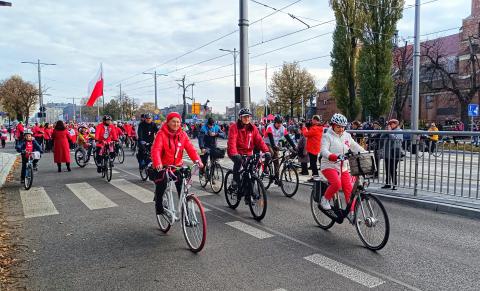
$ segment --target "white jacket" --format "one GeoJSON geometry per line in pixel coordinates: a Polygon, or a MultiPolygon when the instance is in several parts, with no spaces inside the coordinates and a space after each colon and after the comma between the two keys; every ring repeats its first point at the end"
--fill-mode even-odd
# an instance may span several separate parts
{"type": "MultiPolygon", "coordinates": [[[[350,150],[354,153],[363,152],[367,152],[358,143],[354,141],[350,134],[348,132],[344,132],[341,136],[335,133],[332,128],[329,128],[326,133],[324,133],[322,138],[321,153],[322,158],[321,163],[321,170],[328,169],[336,169],[338,172],[340,169],[341,161],[333,162],[328,159],[331,154],[339,155],[346,154],[350,150]]],[[[342,172],[349,171],[349,166],[348,161],[343,161],[343,167],[342,172]]]]}

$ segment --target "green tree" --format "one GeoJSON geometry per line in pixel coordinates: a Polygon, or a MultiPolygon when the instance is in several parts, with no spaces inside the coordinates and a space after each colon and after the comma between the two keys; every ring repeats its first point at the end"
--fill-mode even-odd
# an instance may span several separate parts
{"type": "Polygon", "coordinates": [[[363,18],[362,12],[360,9],[360,2],[356,0],[330,0],[330,5],[334,11],[336,22],[336,26],[333,35],[333,48],[331,54],[332,77],[331,80],[332,95],[336,99],[338,108],[350,119],[355,119],[359,113],[361,108],[360,101],[357,95],[357,63],[359,48],[359,42],[362,30],[363,18]]]}
{"type": "Polygon", "coordinates": [[[298,118],[301,114],[302,96],[306,101],[311,94],[316,94],[317,90],[314,77],[305,69],[301,69],[297,62],[292,63],[285,63],[280,71],[274,73],[272,77],[270,88],[270,99],[268,103],[278,105],[274,108],[280,108],[279,113],[288,114],[293,117],[295,112],[298,118]]]}
{"type": "Polygon", "coordinates": [[[398,21],[402,16],[404,0],[363,0],[359,4],[361,9],[364,21],[363,33],[361,34],[362,48],[360,52],[358,64],[358,79],[360,91],[360,96],[364,117],[368,115],[376,119],[387,112],[392,103],[392,98],[394,94],[394,84],[392,76],[392,60],[393,40],[396,30],[396,25],[398,21]]]}
{"type": "Polygon", "coordinates": [[[28,122],[28,119],[39,99],[39,93],[37,88],[32,83],[24,81],[20,76],[14,75],[8,79],[0,82],[0,101],[3,108],[11,118],[17,118],[20,122],[24,120],[28,122]]]}

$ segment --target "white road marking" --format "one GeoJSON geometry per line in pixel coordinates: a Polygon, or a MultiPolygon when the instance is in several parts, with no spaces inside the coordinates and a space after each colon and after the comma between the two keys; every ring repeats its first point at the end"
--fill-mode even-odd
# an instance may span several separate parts
{"type": "Polygon", "coordinates": [[[110,184],[131,196],[144,203],[148,203],[153,202],[154,195],[153,191],[148,190],[142,187],[128,181],[124,179],[114,179],[110,181],[110,184]]]}
{"type": "Polygon", "coordinates": [[[213,195],[214,194],[205,191],[201,191],[197,190],[194,192],[197,197],[201,197],[213,195]]]}
{"type": "Polygon", "coordinates": [[[238,221],[235,221],[226,223],[228,225],[241,231],[251,235],[259,239],[263,239],[273,237],[273,235],[269,233],[259,229],[253,227],[245,223],[238,221]]]}
{"type": "Polygon", "coordinates": [[[112,170],[112,174],[119,174],[119,172],[115,170],[112,170]]]}
{"type": "Polygon", "coordinates": [[[39,217],[43,216],[54,215],[59,214],[59,213],[43,187],[32,187],[29,191],[20,190],[20,194],[23,207],[24,213],[25,218],[39,217]]]}
{"type": "Polygon", "coordinates": [[[109,199],[97,190],[87,183],[83,182],[84,183],[65,184],[90,210],[107,208],[119,206],[109,199]]]}
{"type": "Polygon", "coordinates": [[[385,281],[361,271],[339,262],[326,257],[320,254],[314,254],[303,258],[324,268],[349,279],[366,287],[371,288],[376,287],[385,283],[385,281]]]}
{"type": "Polygon", "coordinates": [[[279,288],[274,290],[272,291],[286,291],[288,290],[281,288],[279,288]]]}

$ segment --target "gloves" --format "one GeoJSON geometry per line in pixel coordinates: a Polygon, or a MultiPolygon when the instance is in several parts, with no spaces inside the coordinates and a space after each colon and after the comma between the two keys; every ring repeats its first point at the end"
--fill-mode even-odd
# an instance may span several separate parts
{"type": "Polygon", "coordinates": [[[328,161],[336,162],[338,158],[339,157],[335,154],[330,154],[328,158],[330,160],[328,161]]]}
{"type": "Polygon", "coordinates": [[[271,157],[271,153],[270,152],[266,152],[265,155],[265,159],[270,159],[271,157]]]}

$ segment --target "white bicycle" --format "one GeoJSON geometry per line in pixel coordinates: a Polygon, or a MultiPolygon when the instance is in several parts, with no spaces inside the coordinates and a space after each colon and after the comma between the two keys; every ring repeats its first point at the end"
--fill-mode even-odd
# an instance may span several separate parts
{"type": "Polygon", "coordinates": [[[168,184],[165,192],[163,196],[163,201],[164,213],[156,215],[157,220],[159,227],[162,232],[167,233],[173,224],[177,221],[182,220],[182,227],[185,239],[191,251],[196,253],[202,250],[206,242],[207,228],[206,216],[203,206],[200,201],[193,193],[189,193],[192,183],[192,172],[199,169],[197,164],[191,167],[185,166],[181,167],[173,166],[166,166],[163,171],[163,179],[168,179],[168,184]],[[183,187],[179,198],[178,207],[175,206],[173,191],[176,191],[175,182],[178,180],[176,172],[183,181],[183,187]]]}

